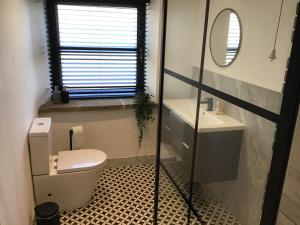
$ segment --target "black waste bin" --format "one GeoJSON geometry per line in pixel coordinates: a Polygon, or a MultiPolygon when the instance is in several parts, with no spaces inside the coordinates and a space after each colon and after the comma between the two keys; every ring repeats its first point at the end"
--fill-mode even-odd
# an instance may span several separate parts
{"type": "Polygon", "coordinates": [[[56,203],[50,202],[46,202],[35,207],[35,216],[37,225],[60,225],[60,218],[59,211],[59,207],[56,203]]]}

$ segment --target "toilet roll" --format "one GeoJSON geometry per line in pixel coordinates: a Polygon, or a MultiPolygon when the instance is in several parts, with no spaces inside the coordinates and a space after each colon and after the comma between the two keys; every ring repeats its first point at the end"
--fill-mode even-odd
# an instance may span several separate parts
{"type": "Polygon", "coordinates": [[[84,138],[84,131],[82,126],[75,126],[77,127],[72,127],[73,134],[72,139],[72,144],[73,150],[80,149],[82,145],[84,138]]]}

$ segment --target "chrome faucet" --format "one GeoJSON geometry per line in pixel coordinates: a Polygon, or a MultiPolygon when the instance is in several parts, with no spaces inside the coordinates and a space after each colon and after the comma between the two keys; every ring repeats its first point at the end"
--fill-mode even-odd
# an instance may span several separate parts
{"type": "Polygon", "coordinates": [[[207,104],[207,111],[213,111],[213,98],[206,98],[205,97],[206,101],[201,101],[200,104],[207,104]]]}

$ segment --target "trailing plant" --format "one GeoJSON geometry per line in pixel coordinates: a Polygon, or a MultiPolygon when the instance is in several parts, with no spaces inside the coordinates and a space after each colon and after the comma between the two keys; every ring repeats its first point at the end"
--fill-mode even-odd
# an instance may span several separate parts
{"type": "Polygon", "coordinates": [[[137,122],[137,126],[139,131],[138,140],[139,146],[140,148],[143,139],[144,131],[145,128],[148,121],[154,121],[153,114],[154,103],[151,99],[153,96],[145,91],[141,91],[136,94],[136,95],[134,99],[134,104],[135,114],[137,122]]]}

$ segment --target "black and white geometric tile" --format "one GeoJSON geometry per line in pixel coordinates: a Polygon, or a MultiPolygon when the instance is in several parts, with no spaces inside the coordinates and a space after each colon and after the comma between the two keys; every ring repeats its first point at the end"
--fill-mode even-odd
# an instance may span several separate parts
{"type": "MultiPolygon", "coordinates": [[[[162,168],[160,170],[160,179],[159,194],[158,217],[158,224],[163,225],[167,224],[182,225],[187,224],[187,220],[188,208],[186,203],[172,184],[171,181],[164,172],[162,168]]],[[[196,218],[194,218],[194,219],[196,223],[196,218]]]]}
{"type": "Polygon", "coordinates": [[[62,225],[76,224],[93,225],[118,225],[123,225],[130,224],[134,225],[147,224],[152,224],[153,218],[154,174],[154,165],[142,165],[140,166],[130,166],[118,168],[113,168],[105,169],[100,179],[95,193],[90,202],[87,206],[71,211],[61,213],[61,219],[62,225]]]}
{"type": "MultiPolygon", "coordinates": [[[[208,189],[205,185],[195,183],[193,187],[193,206],[200,216],[202,221],[206,224],[219,225],[241,225],[238,221],[233,215],[217,197],[212,193],[208,189]]],[[[187,183],[187,175],[183,172],[183,168],[177,162],[171,161],[164,161],[163,164],[166,169],[170,175],[175,181],[182,190],[181,190],[187,197],[189,191],[190,183],[187,183]]]]}
{"type": "MultiPolygon", "coordinates": [[[[115,168],[111,168],[105,169],[98,183],[95,193],[90,202],[87,206],[74,210],[61,213],[61,225],[149,225],[153,224],[153,215],[155,168],[152,163],[147,165],[130,166],[115,168]]],[[[165,173],[161,169],[160,184],[158,223],[161,225],[182,225],[187,223],[187,208],[186,204],[173,185],[165,173]]],[[[208,198],[200,212],[207,222],[206,225],[218,224],[227,225],[236,225],[234,218],[231,221],[231,216],[221,204],[210,203],[208,198]]],[[[190,224],[200,225],[196,218],[192,217],[190,224]]],[[[207,197],[207,194],[203,194],[202,197],[207,197]]]]}

